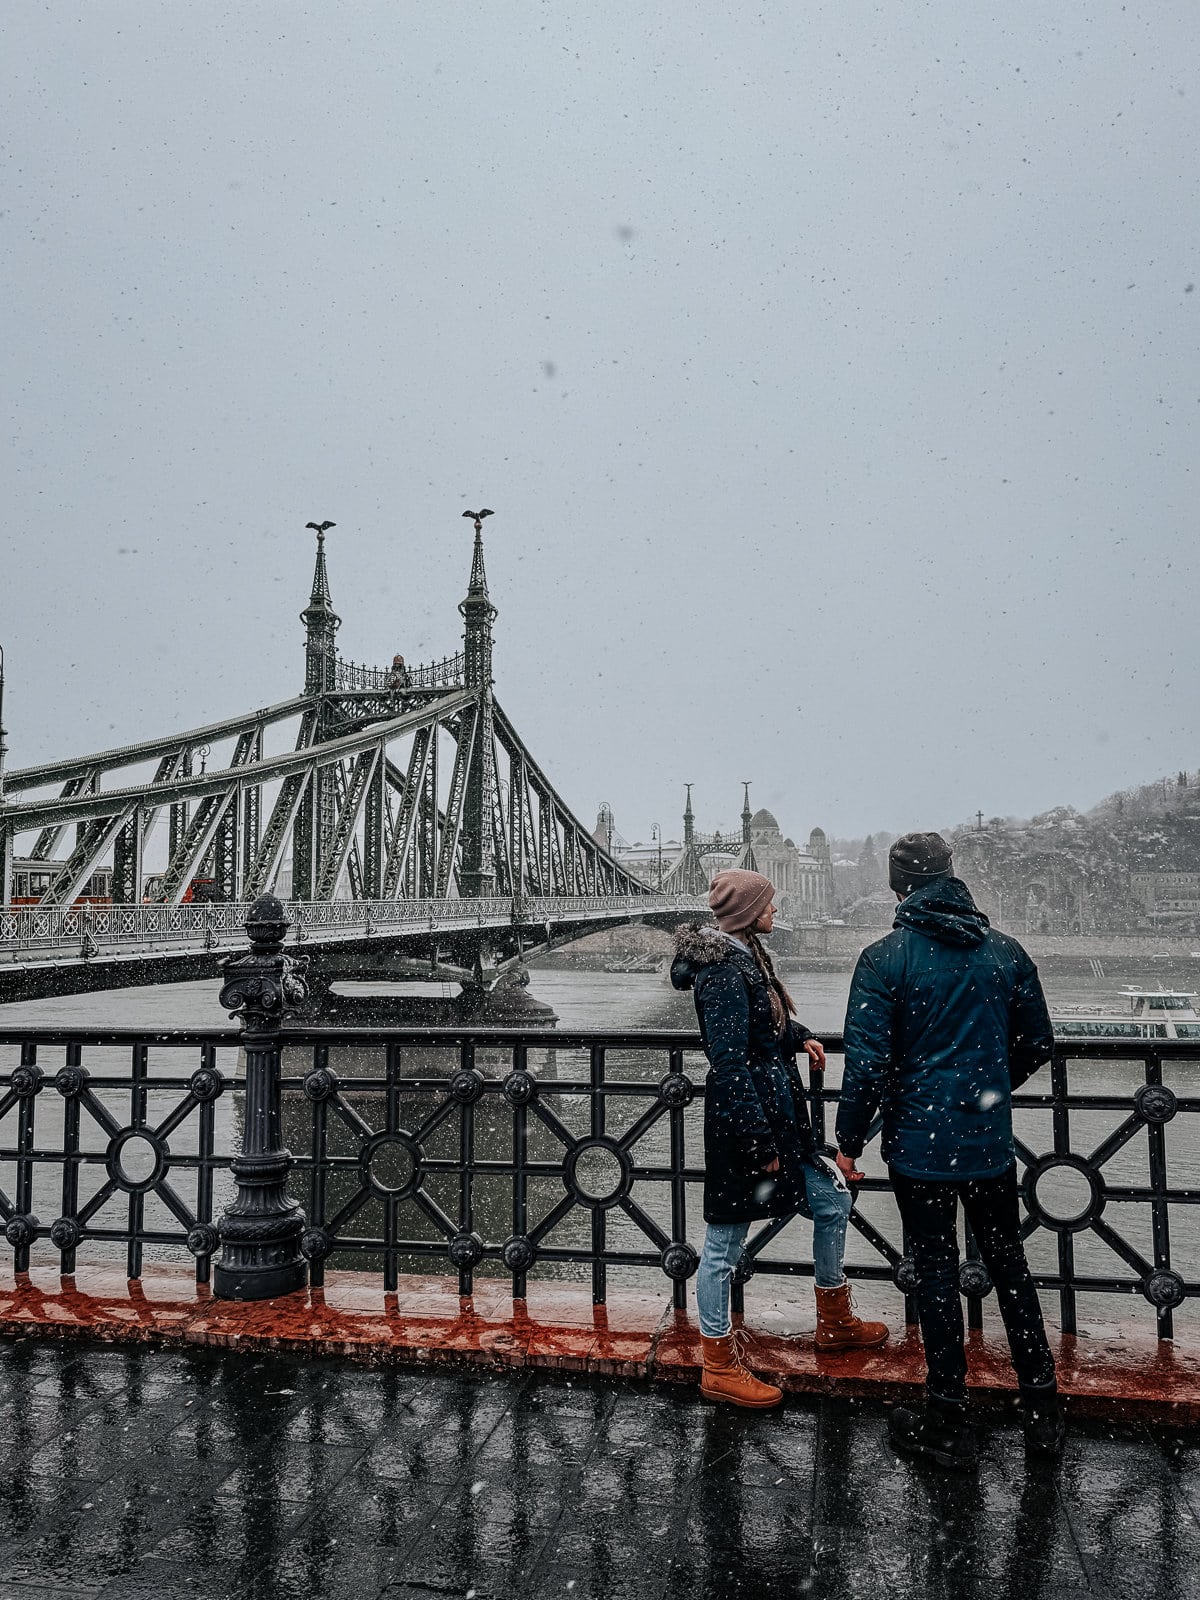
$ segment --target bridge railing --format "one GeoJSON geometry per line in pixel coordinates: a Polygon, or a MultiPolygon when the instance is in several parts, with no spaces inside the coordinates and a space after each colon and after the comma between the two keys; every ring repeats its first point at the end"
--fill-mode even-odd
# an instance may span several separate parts
{"type": "MultiPolygon", "coordinates": [[[[249,903],[219,902],[173,906],[152,904],[121,905],[89,903],[73,907],[27,907],[0,912],[0,962],[35,958],[38,953],[64,953],[91,959],[128,949],[225,950],[242,946],[249,903]]],[[[408,927],[423,927],[431,931],[465,926],[518,924],[530,926],[597,917],[624,917],[629,914],[678,913],[681,920],[704,909],[703,902],[689,896],[649,893],[644,895],[446,899],[396,899],[381,901],[292,902],[288,906],[294,941],[327,935],[363,936],[408,927]]]]}
{"type": "Polygon", "coordinates": [[[401,668],[381,668],[345,661],[338,657],[335,668],[335,689],[339,691],[397,691],[407,688],[453,687],[462,683],[465,675],[465,654],[461,653],[430,663],[401,668]]]}
{"type": "MultiPolygon", "coordinates": [[[[603,1302],[612,1281],[661,1286],[683,1307],[702,1238],[704,1060],[694,1033],[540,1030],[284,1029],[275,1034],[283,1143],[295,1152],[286,1181],[305,1215],[296,1235],[314,1285],[331,1265],[372,1272],[391,1290],[405,1271],[448,1270],[468,1296],[478,1275],[506,1277],[520,1299],[530,1277],[587,1277],[594,1301],[603,1302]]],[[[234,1029],[166,1033],[8,1027],[0,1031],[0,1216],[12,1268],[49,1267],[70,1274],[79,1258],[119,1260],[134,1279],[147,1259],[193,1260],[203,1282],[221,1249],[221,1215],[236,1197],[232,1164],[248,1124],[240,1036],[234,1029]]],[[[1127,1319],[1141,1311],[1165,1339],[1200,1282],[1199,1042],[1140,1043],[1061,1041],[1055,1059],[1014,1100],[1024,1229],[1036,1280],[1066,1333],[1103,1305],[1127,1319]]],[[[853,1220],[847,1271],[912,1318],[913,1267],[874,1143],[853,1220]]],[[[805,1223],[765,1223],[750,1236],[735,1294],[751,1276],[811,1276],[810,1230],[805,1223]]],[[[838,1094],[841,1038],[829,1035],[829,1072],[808,1074],[810,1112],[822,1138],[838,1094]]],[[[971,1325],[981,1326],[992,1287],[969,1236],[960,1279],[971,1325]]]]}

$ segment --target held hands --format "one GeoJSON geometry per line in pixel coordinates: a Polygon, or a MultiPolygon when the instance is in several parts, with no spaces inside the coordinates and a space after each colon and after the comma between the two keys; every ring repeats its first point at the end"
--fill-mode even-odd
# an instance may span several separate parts
{"type": "Polygon", "coordinates": [[[810,1059],[811,1067],[816,1070],[824,1071],[826,1063],[824,1047],[818,1039],[812,1038],[804,1041],[803,1048],[810,1059]]]}
{"type": "Polygon", "coordinates": [[[865,1173],[858,1169],[855,1158],[844,1155],[839,1149],[836,1156],[836,1164],[844,1179],[849,1183],[861,1181],[865,1177],[865,1173]]]}

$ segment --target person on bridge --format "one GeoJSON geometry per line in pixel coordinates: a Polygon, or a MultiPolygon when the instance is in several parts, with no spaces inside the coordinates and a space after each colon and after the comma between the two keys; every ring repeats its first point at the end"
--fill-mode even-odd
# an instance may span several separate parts
{"type": "Polygon", "coordinates": [[[779,1404],[782,1389],[760,1381],[746,1369],[731,1324],[729,1293],[752,1221],[803,1212],[812,1217],[817,1310],[816,1349],[825,1352],[881,1345],[889,1337],[886,1324],[860,1321],[854,1314],[843,1270],[844,1246],[852,1196],[835,1168],[816,1152],[796,1057],[805,1055],[817,1068],[824,1065],[823,1046],[795,1017],[795,1006],[759,938],[773,928],[775,890],[770,880],[755,871],[728,869],[714,876],[708,898],[717,926],[689,924],[678,929],[671,978],[676,989],[692,989],[709,1070],[706,1086],[704,1215],[707,1226],[697,1279],[697,1301],[704,1360],[701,1388],[707,1398],[759,1409],[779,1404]]]}
{"type": "Polygon", "coordinates": [[[951,848],[937,833],[910,833],[892,844],[888,879],[900,902],[893,932],[863,950],[852,980],[845,1026],[845,1064],[836,1129],[839,1167],[850,1183],[863,1177],[856,1165],[878,1109],[883,1113],[881,1156],[887,1165],[916,1268],[916,1295],[927,1364],[927,1402],[923,1412],[900,1408],[891,1413],[888,1432],[897,1448],[951,1467],[973,1467],[977,1449],[968,1414],[956,1209],[960,1199],[997,1295],[1019,1384],[1027,1446],[1034,1454],[1056,1454],[1063,1439],[1054,1368],[1040,1305],[1021,1243],[1010,1093],[1053,1054],[1052,1027],[1034,962],[1015,940],[992,929],[964,883],[952,874],[951,848]]]}

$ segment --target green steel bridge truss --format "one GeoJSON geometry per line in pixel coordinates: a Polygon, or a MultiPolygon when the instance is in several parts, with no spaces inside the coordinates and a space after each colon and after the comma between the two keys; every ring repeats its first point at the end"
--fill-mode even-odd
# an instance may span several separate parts
{"type": "Polygon", "coordinates": [[[277,882],[290,854],[292,900],[311,908],[300,924],[314,941],[390,930],[399,938],[419,927],[490,928],[503,901],[510,923],[580,928],[647,915],[677,919],[699,908],[696,887],[675,880],[656,893],[614,859],[562,800],[493,696],[492,623],[480,529],[476,527],[462,652],[424,666],[363,667],[340,658],[321,529],[310,601],[304,611],[306,668],[304,694],[192,730],[6,773],[0,817],[0,961],[25,965],[69,954],[93,960],[111,947],[210,951],[224,943],[230,918],[277,882]],[[37,905],[12,905],[14,863],[43,868],[37,905]],[[151,834],[166,824],[166,866],[151,876],[146,870],[151,834]],[[110,873],[111,892],[100,905],[79,903],[98,872],[110,873]],[[206,759],[220,745],[229,753],[212,769],[206,759]],[[199,884],[212,903],[190,905],[199,884]]]}

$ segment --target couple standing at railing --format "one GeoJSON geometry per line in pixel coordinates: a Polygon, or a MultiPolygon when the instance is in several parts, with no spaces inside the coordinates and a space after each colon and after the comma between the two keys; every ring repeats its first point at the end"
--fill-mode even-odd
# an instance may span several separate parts
{"type": "Polygon", "coordinates": [[[818,1352],[873,1348],[888,1340],[887,1326],[856,1317],[842,1265],[859,1157],[874,1117],[883,1111],[881,1150],[914,1258],[918,1311],[928,1370],[925,1407],[892,1411],[888,1429],[895,1446],[952,1467],[972,1467],[977,1450],[968,1415],[963,1321],[958,1280],[957,1206],[960,1199],[998,1297],[1018,1380],[1028,1449],[1056,1454],[1063,1437],[1053,1360],[1020,1236],[1010,1093],[1052,1054],[1054,1035],[1035,965],[1017,941],[992,929],[953,870],[949,845],[936,833],[913,833],[896,840],[889,855],[889,879],[899,903],[893,931],[863,951],[853,976],[845,1025],[845,1061],[833,1159],[815,1148],[797,1059],[824,1067],[823,1046],[796,1019],[795,1006],[760,939],[773,925],[775,886],[758,872],[736,869],[716,874],[708,896],[716,925],[681,927],[671,976],[676,988],[692,989],[710,1071],[706,1088],[704,1213],[707,1227],[697,1278],[697,1300],[704,1355],[702,1390],[708,1398],[759,1409],[779,1404],[782,1391],[748,1371],[730,1317],[731,1283],[752,1222],[801,1212],[812,1219],[818,1352]]]}

